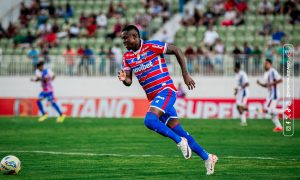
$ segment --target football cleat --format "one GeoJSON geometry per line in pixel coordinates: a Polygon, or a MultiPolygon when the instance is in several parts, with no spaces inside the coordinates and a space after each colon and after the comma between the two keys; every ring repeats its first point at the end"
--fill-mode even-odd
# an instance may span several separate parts
{"type": "Polygon", "coordinates": [[[57,117],[57,123],[63,123],[65,119],[66,116],[63,114],[61,116],[57,117]]]}
{"type": "Polygon", "coordinates": [[[244,127],[249,125],[246,123],[248,122],[241,122],[240,125],[244,127]]]}
{"type": "Polygon", "coordinates": [[[275,127],[273,130],[273,132],[282,132],[283,130],[283,128],[281,127],[275,127]]]}
{"type": "Polygon", "coordinates": [[[39,118],[38,121],[38,122],[42,122],[46,120],[48,118],[48,114],[45,114],[39,118]]]}
{"type": "Polygon", "coordinates": [[[217,156],[213,154],[209,154],[209,158],[205,161],[205,166],[207,171],[206,175],[210,175],[214,174],[214,170],[215,164],[218,160],[218,157],[217,156]]]}
{"type": "Polygon", "coordinates": [[[181,150],[183,155],[185,159],[190,159],[192,154],[191,148],[189,147],[187,139],[183,137],[181,137],[182,140],[177,145],[180,150],[181,150]]]}

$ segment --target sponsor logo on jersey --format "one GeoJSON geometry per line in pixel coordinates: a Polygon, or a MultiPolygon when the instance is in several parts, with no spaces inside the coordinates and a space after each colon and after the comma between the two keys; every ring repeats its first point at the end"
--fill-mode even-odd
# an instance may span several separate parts
{"type": "Polygon", "coordinates": [[[133,69],[134,74],[135,73],[139,73],[137,72],[143,71],[153,66],[152,61],[149,61],[149,62],[145,64],[141,64],[137,67],[133,69]]]}

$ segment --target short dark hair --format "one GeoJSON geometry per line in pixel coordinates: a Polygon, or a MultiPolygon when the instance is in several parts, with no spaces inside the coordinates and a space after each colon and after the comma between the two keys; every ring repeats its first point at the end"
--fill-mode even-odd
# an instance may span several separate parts
{"type": "Polygon", "coordinates": [[[39,61],[37,64],[37,68],[38,68],[43,65],[44,65],[44,62],[43,61],[39,61]]]}
{"type": "Polygon", "coordinates": [[[124,32],[126,31],[127,32],[131,30],[135,30],[137,32],[139,39],[140,37],[140,33],[138,28],[134,25],[129,25],[127,26],[121,31],[124,32]]]}
{"type": "Polygon", "coordinates": [[[240,69],[240,65],[241,67],[240,63],[235,63],[235,68],[240,69]]]}
{"type": "Polygon", "coordinates": [[[272,64],[272,60],[267,58],[265,61],[270,62],[268,63],[272,64]]]}

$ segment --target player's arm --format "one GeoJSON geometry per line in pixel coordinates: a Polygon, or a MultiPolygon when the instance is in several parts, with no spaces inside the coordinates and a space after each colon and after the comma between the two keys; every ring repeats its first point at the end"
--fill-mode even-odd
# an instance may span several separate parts
{"type": "Polygon", "coordinates": [[[41,80],[41,78],[37,76],[35,77],[30,79],[31,81],[36,82],[41,80]]]}
{"type": "Polygon", "coordinates": [[[183,78],[185,83],[188,87],[189,90],[193,90],[191,89],[195,88],[195,83],[194,81],[189,74],[187,70],[184,56],[183,52],[177,47],[171,44],[168,44],[167,47],[166,54],[175,55],[178,62],[181,68],[183,78]]]}
{"type": "Polygon", "coordinates": [[[132,71],[124,70],[120,70],[118,73],[118,77],[120,81],[122,81],[125,86],[130,86],[132,83],[132,71]]]}
{"type": "Polygon", "coordinates": [[[243,89],[247,87],[249,87],[249,82],[246,82],[245,84],[240,87],[243,89]]]}
{"type": "Polygon", "coordinates": [[[267,84],[268,87],[279,84],[280,83],[282,83],[282,79],[278,79],[280,80],[275,80],[274,82],[267,84]]]}
{"type": "Polygon", "coordinates": [[[261,86],[262,87],[267,88],[267,86],[268,88],[267,83],[262,83],[258,80],[257,79],[257,84],[261,86]]]}

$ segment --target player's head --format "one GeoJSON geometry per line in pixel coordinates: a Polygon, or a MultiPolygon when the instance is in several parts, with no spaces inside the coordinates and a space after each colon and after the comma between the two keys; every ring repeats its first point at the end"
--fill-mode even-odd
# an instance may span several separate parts
{"type": "Polygon", "coordinates": [[[235,63],[234,72],[237,73],[240,71],[240,63],[235,63]]]}
{"type": "Polygon", "coordinates": [[[272,60],[268,59],[266,59],[264,64],[264,68],[267,72],[272,66],[272,60]]]}
{"type": "Polygon", "coordinates": [[[38,68],[41,72],[44,68],[44,62],[43,61],[39,61],[37,64],[37,70],[38,68]]]}
{"type": "Polygon", "coordinates": [[[133,25],[127,25],[122,31],[122,37],[124,46],[129,50],[137,50],[138,46],[139,46],[140,36],[140,35],[139,31],[137,27],[133,25]]]}

